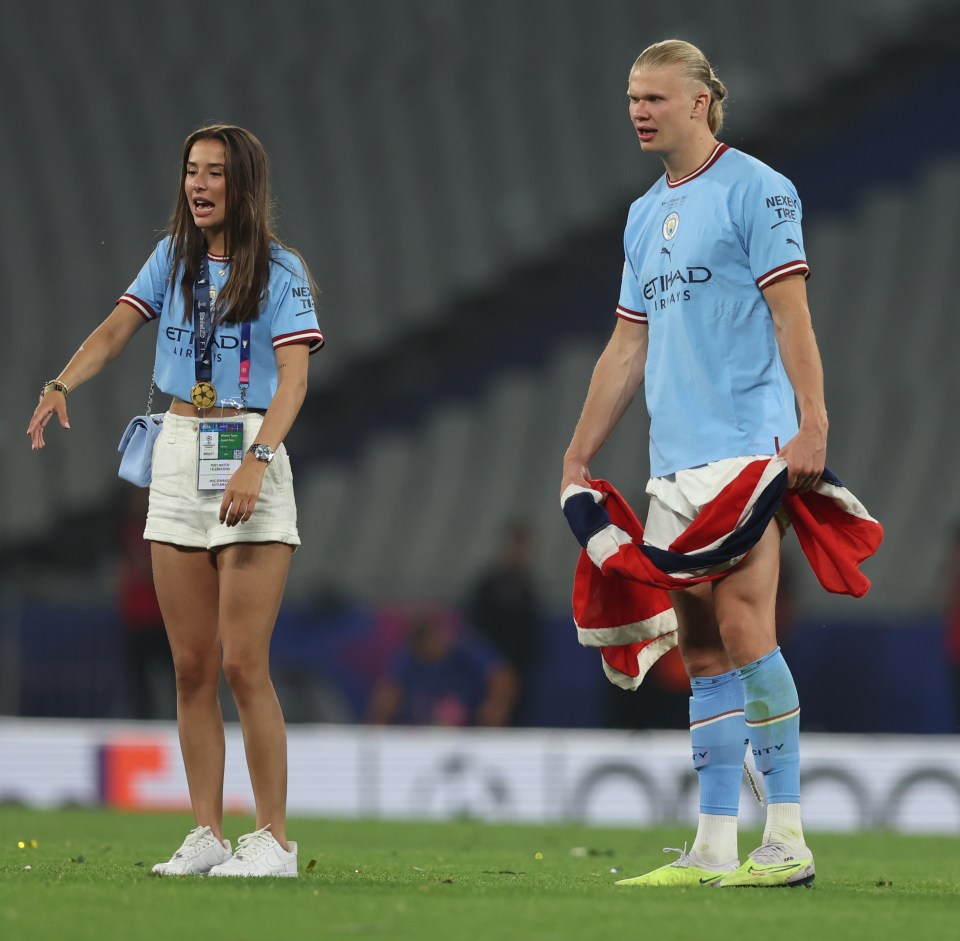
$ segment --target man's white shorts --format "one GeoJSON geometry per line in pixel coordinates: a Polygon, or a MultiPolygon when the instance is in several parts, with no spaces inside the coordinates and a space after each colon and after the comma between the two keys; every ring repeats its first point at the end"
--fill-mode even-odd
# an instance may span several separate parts
{"type": "MultiPolygon", "coordinates": [[[[144,539],[193,548],[215,549],[233,543],[279,542],[295,546],[300,546],[291,468],[285,448],[281,445],[265,472],[263,483],[253,514],[247,522],[230,527],[218,521],[223,492],[197,490],[199,419],[172,414],[167,412],[154,449],[148,511],[144,539]]],[[[263,420],[260,413],[246,413],[244,417],[244,449],[255,441],[263,420]]]]}
{"type": "MultiPolygon", "coordinates": [[[[771,454],[723,459],[662,477],[650,478],[645,491],[650,497],[648,515],[644,530],[644,543],[665,550],[693,521],[702,509],[709,503],[752,461],[771,457],[771,454]]],[[[784,520],[778,510],[778,519],[784,526],[784,520]]]]}

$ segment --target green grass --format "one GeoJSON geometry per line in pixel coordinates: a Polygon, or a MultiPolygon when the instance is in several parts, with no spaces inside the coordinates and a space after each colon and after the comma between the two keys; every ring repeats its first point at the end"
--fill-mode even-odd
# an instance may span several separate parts
{"type": "MultiPolygon", "coordinates": [[[[157,879],[148,874],[152,863],[168,857],[192,822],[178,815],[137,815],[85,810],[45,812],[0,806],[0,938],[4,941],[112,941],[274,938],[309,939],[522,939],[526,941],[613,939],[702,939],[709,941],[752,938],[901,939],[960,937],[960,839],[879,834],[811,836],[819,875],[814,888],[790,890],[642,889],[614,888],[614,879],[642,872],[668,861],[660,847],[681,845],[692,833],[675,830],[636,831],[569,826],[517,826],[474,823],[404,823],[309,820],[290,821],[290,835],[299,841],[301,878],[294,880],[157,879]],[[587,848],[588,855],[573,855],[574,847],[587,848]]],[[[249,818],[232,818],[226,832],[232,839],[252,828],[249,818]]],[[[757,833],[741,834],[741,853],[755,846],[757,833]]]]}

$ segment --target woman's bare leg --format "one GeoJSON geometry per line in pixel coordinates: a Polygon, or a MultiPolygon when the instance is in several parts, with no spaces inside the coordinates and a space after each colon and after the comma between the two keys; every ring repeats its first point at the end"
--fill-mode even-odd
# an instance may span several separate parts
{"type": "Polygon", "coordinates": [[[152,546],[154,581],[173,657],[176,678],[178,730],[193,812],[198,826],[209,826],[216,837],[222,840],[224,760],[225,751],[223,721],[217,694],[220,670],[220,646],[218,636],[218,576],[214,557],[208,551],[187,549],[169,544],[154,542],[152,546]]]}
{"type": "Polygon", "coordinates": [[[287,849],[286,834],[287,754],[284,718],[269,673],[269,648],[292,556],[292,547],[278,543],[238,543],[221,548],[216,555],[220,586],[220,634],[223,650],[223,669],[235,700],[243,733],[246,757],[256,804],[256,825],[258,829],[269,823],[274,836],[283,848],[287,849]]]}

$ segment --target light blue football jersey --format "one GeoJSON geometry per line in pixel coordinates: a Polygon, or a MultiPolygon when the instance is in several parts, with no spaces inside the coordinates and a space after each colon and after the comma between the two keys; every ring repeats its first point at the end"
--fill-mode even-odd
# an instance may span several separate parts
{"type": "MultiPolygon", "coordinates": [[[[273,243],[266,302],[258,319],[251,322],[249,387],[245,398],[248,408],[267,409],[278,387],[275,349],[291,343],[308,343],[312,354],[325,344],[317,320],[314,302],[302,263],[296,255],[273,243]]],[[[160,241],[134,281],[119,300],[135,308],[146,321],[159,320],[154,375],[157,389],[189,402],[191,389],[196,381],[192,311],[184,319],[184,302],[178,276],[171,285],[170,275],[172,248],[170,236],[160,241]]],[[[217,324],[212,349],[212,381],[217,390],[219,401],[240,399],[239,381],[241,329],[239,324],[217,324]]],[[[217,294],[222,292],[229,274],[229,259],[208,256],[210,281],[217,294]]]]}
{"type": "Polygon", "coordinates": [[[756,159],[720,143],[701,168],[673,183],[665,175],[631,206],[624,235],[625,263],[617,316],[649,326],[649,345],[645,373],[645,392],[650,419],[650,475],[662,476],[724,458],[774,453],[798,431],[795,396],[779,355],[771,314],[761,290],[788,275],[809,276],[801,228],[801,206],[792,182],[756,159]]]}

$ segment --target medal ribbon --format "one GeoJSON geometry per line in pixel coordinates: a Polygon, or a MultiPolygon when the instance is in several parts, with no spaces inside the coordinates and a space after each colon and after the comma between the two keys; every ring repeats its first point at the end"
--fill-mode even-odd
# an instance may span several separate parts
{"type": "MultiPolygon", "coordinates": [[[[207,253],[203,252],[199,273],[194,289],[194,347],[195,375],[197,383],[204,382],[211,383],[212,375],[212,348],[215,324],[211,307],[211,291],[207,253]]],[[[249,384],[251,351],[250,346],[251,324],[246,321],[241,324],[241,341],[239,375],[242,407],[245,407],[246,393],[249,384]]]]}
{"type": "Polygon", "coordinates": [[[199,274],[194,287],[194,348],[195,376],[197,382],[210,382],[212,375],[212,367],[211,350],[214,332],[214,326],[210,300],[209,267],[205,249],[201,257],[199,274]]]}
{"type": "Polygon", "coordinates": [[[249,321],[244,321],[241,325],[241,345],[240,352],[239,385],[241,393],[241,399],[242,407],[246,408],[246,392],[249,385],[250,367],[250,359],[251,355],[250,344],[251,325],[249,321]]]}

